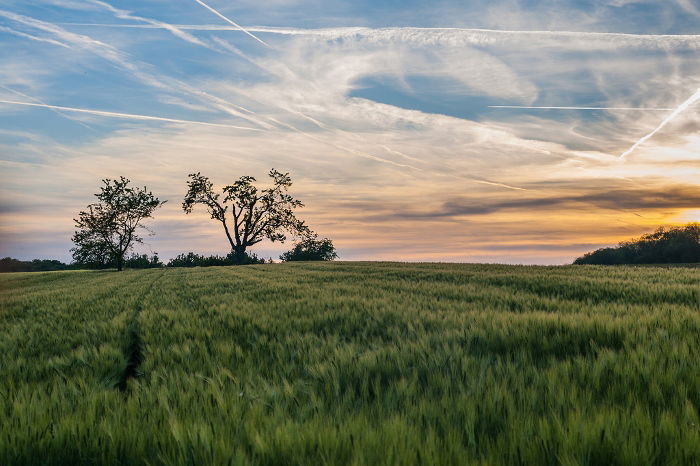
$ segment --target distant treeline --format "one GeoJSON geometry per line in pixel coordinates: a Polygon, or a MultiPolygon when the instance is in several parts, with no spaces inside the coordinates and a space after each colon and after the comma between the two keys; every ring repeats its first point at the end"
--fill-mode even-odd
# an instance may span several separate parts
{"type": "Polygon", "coordinates": [[[8,257],[0,259],[0,272],[34,272],[45,271],[66,270],[83,268],[76,264],[67,264],[57,260],[45,260],[35,259],[31,261],[22,261],[8,257]]]}
{"type": "MultiPolygon", "coordinates": [[[[124,263],[125,268],[136,269],[142,269],[168,267],[196,267],[263,264],[267,261],[254,254],[245,254],[243,262],[239,262],[233,252],[225,256],[212,255],[208,256],[201,255],[191,252],[179,255],[164,264],[157,254],[149,256],[145,254],[134,254],[127,258],[124,263]]],[[[23,261],[7,257],[0,260],[0,272],[32,272],[66,270],[97,269],[109,269],[117,267],[115,263],[80,263],[76,262],[68,264],[57,260],[43,260],[37,259],[30,261],[23,261]]],[[[285,261],[301,260],[315,260],[304,257],[298,259],[288,254],[285,261]]]]}
{"type": "Polygon", "coordinates": [[[700,262],[700,223],[691,223],[684,226],[667,228],[661,227],[654,232],[633,240],[622,242],[616,247],[603,248],[586,254],[575,260],[574,264],[591,264],[608,265],[631,264],[691,263],[700,262]]]}

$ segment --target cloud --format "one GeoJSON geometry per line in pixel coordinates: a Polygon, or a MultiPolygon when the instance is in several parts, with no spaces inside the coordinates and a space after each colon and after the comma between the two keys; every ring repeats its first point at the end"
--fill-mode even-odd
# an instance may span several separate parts
{"type": "Polygon", "coordinates": [[[653,189],[619,189],[583,194],[565,196],[510,199],[501,201],[488,202],[466,199],[459,199],[446,202],[440,211],[415,215],[436,216],[486,215],[501,211],[514,210],[526,210],[538,211],[560,209],[590,210],[594,209],[626,210],[683,209],[700,207],[700,186],[686,185],[679,185],[653,189]]]}

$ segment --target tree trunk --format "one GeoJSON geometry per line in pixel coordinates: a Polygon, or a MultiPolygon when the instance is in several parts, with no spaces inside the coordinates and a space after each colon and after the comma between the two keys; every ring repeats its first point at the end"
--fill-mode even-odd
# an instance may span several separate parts
{"type": "Polygon", "coordinates": [[[234,259],[236,264],[238,265],[242,264],[245,257],[245,251],[246,247],[241,245],[242,246],[238,246],[234,247],[234,259]]]}
{"type": "Polygon", "coordinates": [[[118,256],[117,254],[117,271],[122,271],[123,269],[123,255],[119,254],[118,256]]]}

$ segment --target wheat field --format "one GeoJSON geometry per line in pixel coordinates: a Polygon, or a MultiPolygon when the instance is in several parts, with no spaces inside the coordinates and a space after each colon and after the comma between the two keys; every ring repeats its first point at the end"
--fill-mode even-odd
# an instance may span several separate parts
{"type": "Polygon", "coordinates": [[[418,464],[531,465],[645,465],[700,464],[700,268],[566,266],[562,267],[338,262],[269,264],[253,266],[82,272],[16,273],[0,275],[0,465],[204,465],[418,464]]]}

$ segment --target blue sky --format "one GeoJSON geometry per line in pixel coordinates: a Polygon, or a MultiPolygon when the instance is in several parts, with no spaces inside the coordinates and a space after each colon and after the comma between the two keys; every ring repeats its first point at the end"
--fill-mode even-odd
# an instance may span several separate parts
{"type": "MultiPolygon", "coordinates": [[[[90,201],[102,178],[124,175],[170,201],[151,225],[156,233],[141,250],[169,257],[181,252],[226,253],[226,239],[205,214],[185,216],[179,209],[188,172],[201,171],[222,186],[247,173],[263,178],[271,166],[292,173],[295,193],[308,205],[301,215],[322,235],[333,237],[344,259],[374,259],[562,263],[587,250],[633,236],[661,224],[700,220],[700,94],[700,4],[692,0],[353,2],[317,1],[102,1],[82,0],[0,1],[0,187],[0,256],[69,258],[72,217],[90,201]],[[517,108],[494,108],[490,106],[601,108],[596,110],[517,108]]],[[[258,253],[274,257],[290,245],[261,244],[258,253]]]]}

